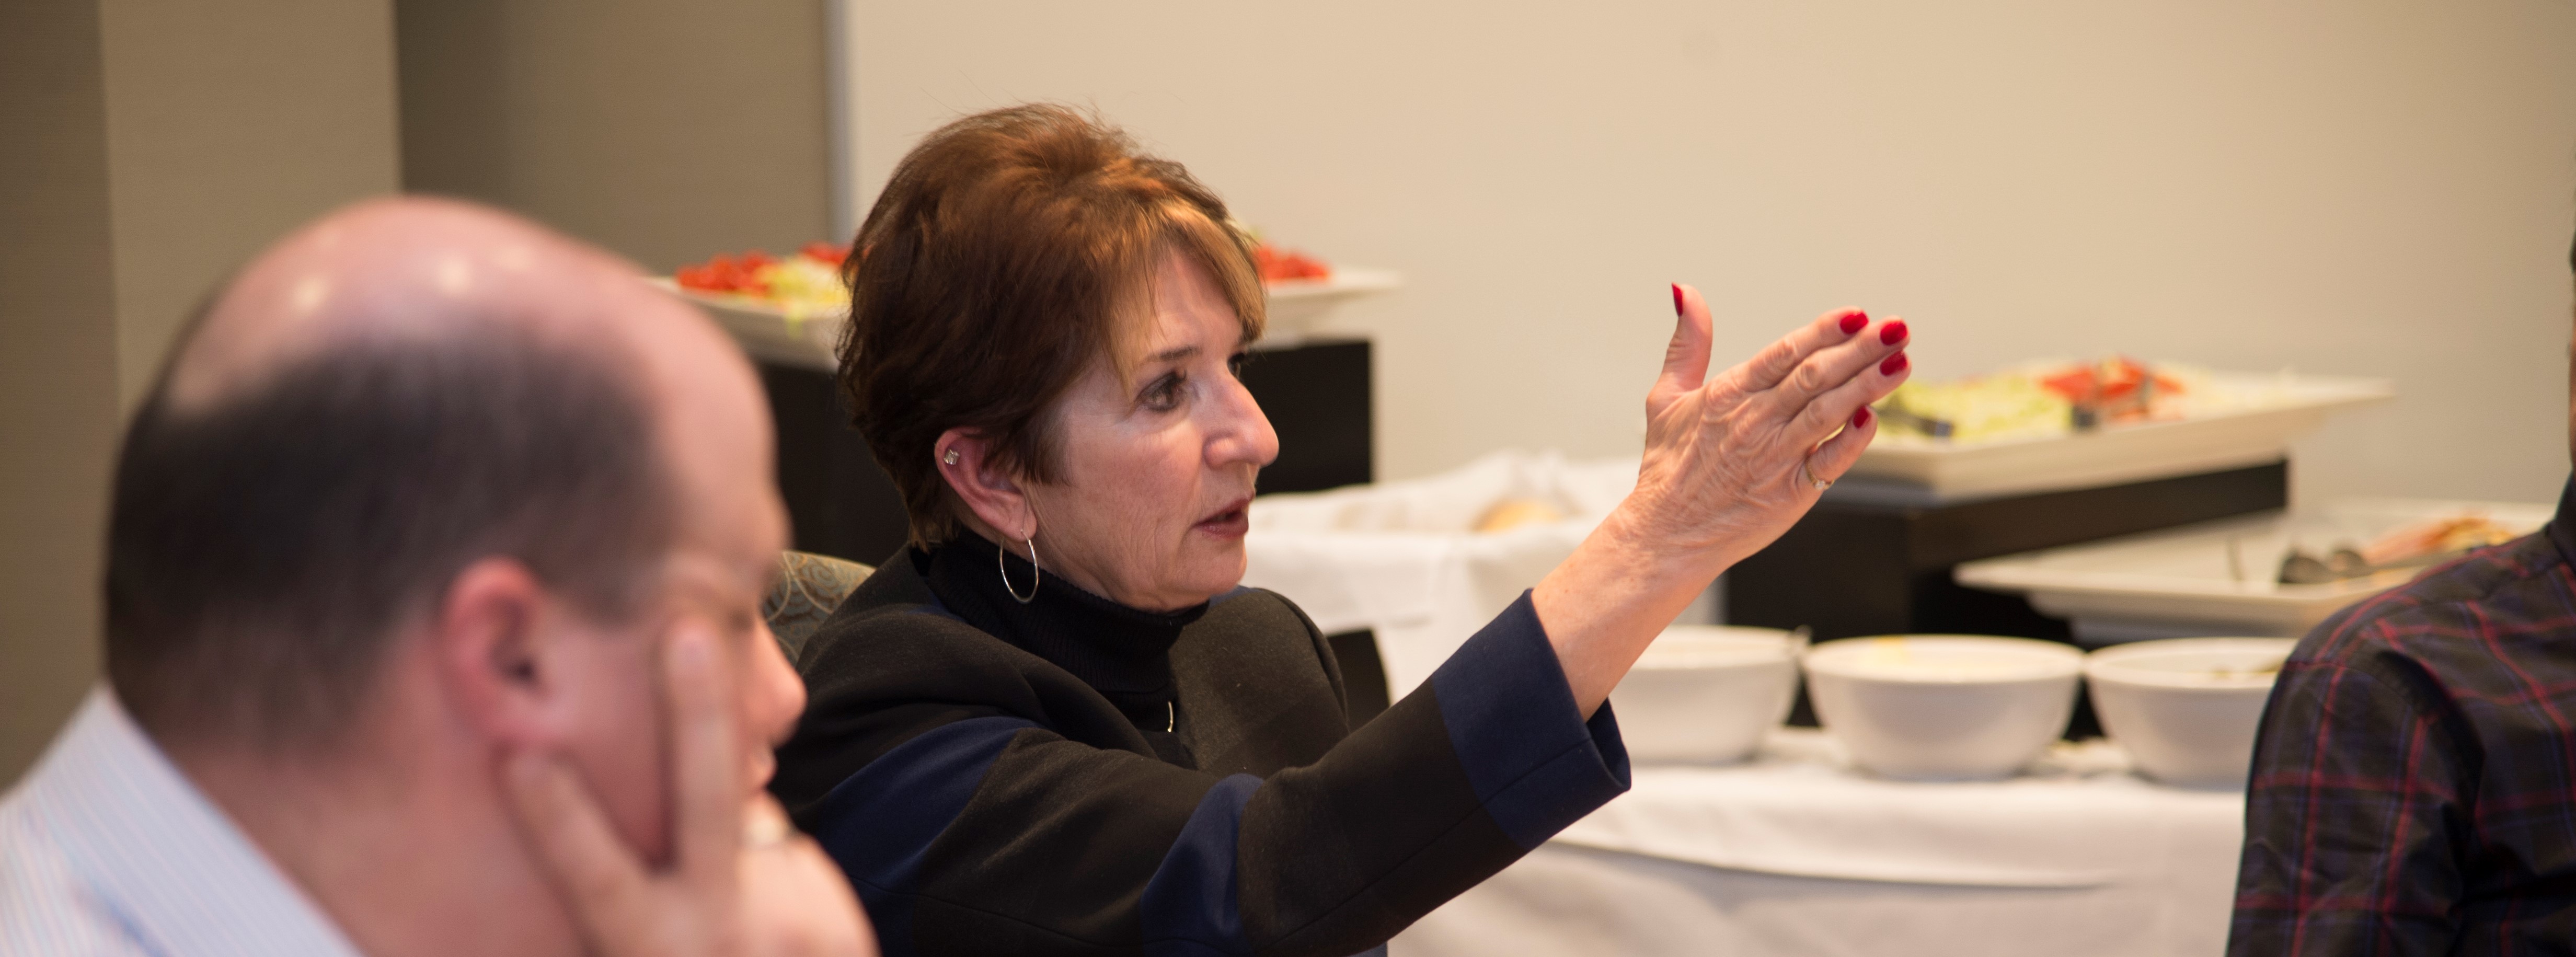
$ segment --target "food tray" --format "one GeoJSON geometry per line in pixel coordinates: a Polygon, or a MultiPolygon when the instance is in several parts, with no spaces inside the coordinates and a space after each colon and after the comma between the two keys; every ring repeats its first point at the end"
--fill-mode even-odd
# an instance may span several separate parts
{"type": "Polygon", "coordinates": [[[737,341],[749,355],[772,362],[828,370],[838,367],[835,350],[847,310],[834,310],[799,316],[768,300],[682,288],[672,278],[656,276],[647,281],[707,310],[737,341]]]}
{"type": "Polygon", "coordinates": [[[2211,636],[2298,637],[2344,606],[2408,582],[2421,569],[2398,569],[2327,584],[2285,585],[2274,581],[2283,557],[2294,545],[2316,554],[2345,543],[2366,543],[2402,525],[2477,510],[2517,533],[2536,530],[2553,516],[2553,505],[2407,499],[2352,499],[2312,512],[2289,514],[2275,512],[2080,545],[1970,562],[1955,568],[1954,579],[1963,586],[2025,594],[2040,612],[2073,619],[2079,642],[2099,645],[2146,638],[2211,636]]]}
{"type": "Polygon", "coordinates": [[[1363,295],[1396,289],[1402,285],[1400,274],[1391,271],[1347,268],[1335,268],[1329,278],[1318,280],[1281,280],[1265,284],[1268,295],[1267,324],[1270,335],[1293,338],[1308,333],[1322,317],[1343,303],[1363,295]]]}
{"type": "MultiPolygon", "coordinates": [[[[798,316],[767,300],[681,288],[670,277],[649,277],[649,282],[703,307],[755,357],[783,363],[828,369],[836,367],[835,347],[847,313],[843,309],[798,316]]],[[[1401,275],[1388,270],[1337,269],[1330,278],[1321,280],[1287,280],[1267,284],[1270,339],[1283,345],[1303,336],[1330,310],[1358,296],[1400,288],[1401,275]]]]}
{"type": "Polygon", "coordinates": [[[2292,439],[2318,427],[2329,413],[2394,398],[2394,388],[2387,380],[2278,374],[2212,373],[2207,386],[2245,397],[2239,407],[2175,421],[2106,426],[2100,430],[2049,437],[1958,443],[1882,432],[1848,474],[1854,477],[1917,486],[1944,497],[1995,496],[2092,487],[2228,469],[2282,460],[2292,439]]]}

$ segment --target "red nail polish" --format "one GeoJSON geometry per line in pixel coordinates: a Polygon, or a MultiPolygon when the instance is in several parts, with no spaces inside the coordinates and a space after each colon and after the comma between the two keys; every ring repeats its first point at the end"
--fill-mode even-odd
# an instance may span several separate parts
{"type": "Polygon", "coordinates": [[[1868,322],[1868,317],[1866,313],[1861,311],[1854,311],[1844,315],[1840,320],[1839,324],[1841,332],[1847,336],[1855,334],[1861,330],[1868,322]]]}
{"type": "Polygon", "coordinates": [[[1883,326],[1880,336],[1882,343],[1892,345],[1904,340],[1907,336],[1908,332],[1906,325],[1902,320],[1894,320],[1883,326]]]}
{"type": "Polygon", "coordinates": [[[1904,353],[1900,352],[1889,357],[1880,364],[1879,370],[1883,376],[1893,376],[1905,370],[1909,365],[1909,361],[1904,353]]]}
{"type": "Polygon", "coordinates": [[[1684,308],[1684,295],[1678,284],[1674,282],[1671,286],[1674,307],[1677,317],[1683,314],[1684,308]]]}
{"type": "Polygon", "coordinates": [[[1868,407],[1864,406],[1855,411],[1851,419],[1851,428],[1856,430],[1866,428],[1874,415],[1868,407]]]}

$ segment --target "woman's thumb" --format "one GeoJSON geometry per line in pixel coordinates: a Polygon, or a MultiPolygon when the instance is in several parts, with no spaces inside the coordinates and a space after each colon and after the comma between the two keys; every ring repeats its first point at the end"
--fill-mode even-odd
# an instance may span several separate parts
{"type": "Polygon", "coordinates": [[[1709,362],[1712,342],[1712,321],[1704,301],[1695,288],[1677,283],[1671,286],[1677,325],[1668,346],[1661,373],[1655,390],[1659,396],[1697,389],[1704,383],[1709,362]]]}

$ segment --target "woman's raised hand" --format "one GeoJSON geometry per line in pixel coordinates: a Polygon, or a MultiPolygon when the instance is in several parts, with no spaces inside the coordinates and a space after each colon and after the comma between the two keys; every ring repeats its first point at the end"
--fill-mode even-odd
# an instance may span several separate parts
{"type": "Polygon", "coordinates": [[[1711,317],[1696,289],[1675,284],[1676,329],[1647,402],[1647,438],[1637,488],[1571,556],[1534,589],[1533,601],[1585,715],[1596,709],[1649,643],[1718,573],[1772,542],[1815,504],[1824,486],[1848,470],[1875,434],[1877,422],[1867,407],[1906,379],[1908,332],[1902,319],[1873,322],[1859,310],[1835,310],[1798,329],[1741,364],[1710,377],[1711,317]]]}
{"type": "Polygon", "coordinates": [[[1623,506],[1650,547],[1709,555],[1722,570],[1776,539],[1817,501],[1823,487],[1849,469],[1874,436],[1877,423],[1867,407],[1906,379],[1908,331],[1901,318],[1874,323],[1860,310],[1831,311],[1714,377],[1707,376],[1713,324],[1704,299],[1691,287],[1673,286],[1678,321],[1661,373],[1647,398],[1647,439],[1637,490],[1623,506]]]}

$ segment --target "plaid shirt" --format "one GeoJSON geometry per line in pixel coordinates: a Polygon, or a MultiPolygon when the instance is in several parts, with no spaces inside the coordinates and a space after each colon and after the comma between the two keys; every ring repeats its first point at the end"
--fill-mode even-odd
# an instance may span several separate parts
{"type": "Polygon", "coordinates": [[[2246,831],[2229,951],[2230,955],[2576,954],[2576,578],[2575,479],[2552,521],[2542,532],[2474,554],[2334,616],[2305,638],[2285,665],[2269,703],[2253,759],[2246,831]]]}

